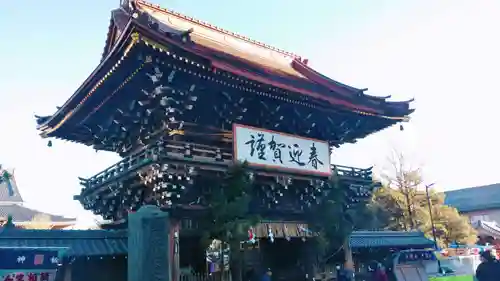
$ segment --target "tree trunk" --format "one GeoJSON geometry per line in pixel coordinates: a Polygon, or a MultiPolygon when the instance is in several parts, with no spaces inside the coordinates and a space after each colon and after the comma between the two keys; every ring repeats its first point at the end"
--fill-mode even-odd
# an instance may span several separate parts
{"type": "Polygon", "coordinates": [[[406,195],[405,196],[407,207],[407,209],[409,217],[409,222],[410,230],[412,230],[416,227],[414,225],[413,216],[412,203],[410,199],[409,192],[407,189],[404,195],[406,195]]]}
{"type": "Polygon", "coordinates": [[[242,254],[240,250],[239,240],[238,243],[237,243],[233,241],[230,244],[230,248],[229,267],[232,281],[242,281],[242,254]]]}
{"type": "Polygon", "coordinates": [[[344,270],[346,275],[348,279],[346,280],[350,280],[354,281],[354,277],[355,267],[353,260],[352,251],[349,242],[349,236],[347,236],[347,237],[344,241],[344,246],[343,244],[344,252],[344,259],[345,257],[344,270]]]}
{"type": "Polygon", "coordinates": [[[347,237],[344,241],[344,246],[343,244],[344,252],[344,257],[345,261],[344,268],[347,269],[354,271],[354,264],[352,255],[352,251],[350,247],[349,241],[349,237],[347,237]]]}

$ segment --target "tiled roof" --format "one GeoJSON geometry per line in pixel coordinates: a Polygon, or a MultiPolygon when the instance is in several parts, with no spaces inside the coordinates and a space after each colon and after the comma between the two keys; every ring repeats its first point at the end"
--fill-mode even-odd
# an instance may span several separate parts
{"type": "MultiPolygon", "coordinates": [[[[23,200],[20,193],[15,179],[13,175],[10,181],[10,184],[13,192],[13,196],[9,194],[9,187],[7,182],[1,182],[0,185],[0,202],[14,202],[19,203],[23,202],[23,200]]],[[[12,176],[14,171],[9,171],[9,172],[12,176]]]]}
{"type": "Polygon", "coordinates": [[[14,222],[26,222],[30,221],[37,215],[42,214],[48,216],[52,222],[68,222],[75,221],[75,218],[67,218],[62,216],[54,215],[49,214],[35,210],[22,206],[23,200],[14,176],[14,173],[11,169],[9,172],[12,176],[9,183],[5,182],[0,182],[0,220],[4,220],[10,215],[12,216],[14,222]],[[10,194],[9,189],[12,188],[13,194],[10,194]]]}
{"type": "Polygon", "coordinates": [[[416,247],[420,248],[427,247],[431,247],[435,244],[433,241],[425,237],[422,232],[415,231],[411,232],[397,231],[356,231],[351,234],[349,242],[352,248],[359,248],[382,247],[408,247],[406,248],[416,247]]]}
{"type": "MultiPolygon", "coordinates": [[[[189,30],[190,40],[195,44],[191,46],[182,44],[181,48],[209,60],[215,68],[227,71],[266,84],[322,99],[330,102],[335,105],[341,105],[353,109],[376,113],[395,110],[397,116],[410,114],[409,102],[390,102],[385,100],[389,97],[374,97],[366,95],[361,95],[366,89],[355,88],[331,79],[309,67],[306,60],[295,54],[268,45],[213,25],[141,0],[135,0],[133,6],[135,7],[133,11],[123,6],[113,11],[111,18],[103,57],[103,61],[110,53],[119,38],[119,34],[126,30],[133,15],[138,18],[134,22],[148,27],[158,35],[173,34],[179,35],[189,30]],[[147,23],[141,20],[141,14],[148,18],[147,23]],[[334,99],[333,92],[341,96],[334,99]],[[359,96],[363,97],[364,102],[359,102],[359,96]],[[139,11],[139,14],[127,14],[139,11]]],[[[166,40],[172,43],[176,40],[166,40]]]]}
{"type": "Polygon", "coordinates": [[[156,19],[163,29],[175,32],[192,29],[191,35],[191,40],[203,46],[207,46],[214,50],[220,51],[267,68],[274,69],[286,74],[304,78],[306,78],[291,67],[291,62],[295,59],[300,59],[300,56],[290,53],[251,39],[198,20],[144,1],[136,1],[138,8],[156,19]]]}
{"type": "Polygon", "coordinates": [[[77,220],[74,218],[68,218],[61,216],[48,214],[35,210],[25,207],[19,204],[0,204],[0,218],[7,218],[10,214],[13,218],[13,222],[26,222],[30,221],[37,215],[43,214],[49,217],[51,222],[71,222],[77,220]]]}
{"type": "Polygon", "coordinates": [[[455,207],[458,211],[463,212],[467,212],[491,209],[500,208],[500,183],[494,184],[483,186],[474,187],[455,190],[445,192],[445,204],[455,207]]]}
{"type": "MultiPolygon", "coordinates": [[[[209,24],[144,1],[138,0],[135,2],[138,9],[146,14],[153,25],[158,25],[159,30],[164,32],[177,33],[191,29],[190,40],[196,44],[190,46],[182,44],[178,46],[209,60],[215,68],[233,73],[259,82],[327,101],[335,105],[340,105],[348,108],[376,113],[381,113],[380,105],[384,99],[372,100],[370,106],[354,101],[359,100],[358,95],[362,90],[348,86],[333,80],[313,70],[297,55],[281,50],[209,24]],[[344,97],[338,98],[331,95],[332,91],[344,97]]],[[[404,111],[408,111],[407,105],[399,104],[404,106],[404,111]]]]}
{"type": "MultiPolygon", "coordinates": [[[[115,70],[115,60],[122,56],[136,44],[131,42],[146,43],[151,46],[160,45],[180,53],[171,56],[183,61],[187,59],[182,53],[201,63],[201,67],[223,75],[231,72],[231,77],[236,76],[243,77],[245,81],[250,80],[252,85],[261,84],[272,87],[274,92],[279,89],[312,98],[314,102],[324,103],[324,106],[346,109],[367,116],[378,117],[386,121],[376,124],[361,136],[406,119],[414,110],[409,108],[412,100],[399,102],[386,100],[390,97],[375,97],[363,94],[367,90],[352,87],[331,79],[309,67],[307,61],[298,56],[219,28],[141,0],[131,1],[112,12],[103,58],[100,64],[68,100],[51,116],[37,119],[39,133],[45,137],[57,137],[88,144],[90,140],[78,134],[72,137],[62,132],[66,128],[71,131],[80,130],[72,122],[82,124],[83,120],[77,121],[72,113],[77,106],[81,109],[83,104],[95,109],[94,103],[100,103],[102,107],[111,97],[104,98],[107,90],[99,90],[98,98],[86,99],[96,88],[96,84],[111,69],[115,70]],[[132,38],[141,33],[140,41],[132,38]],[[86,90],[95,89],[90,93],[86,90]]],[[[84,113],[76,115],[84,119],[84,113]]],[[[122,75],[127,72],[123,70],[117,75],[122,75]]]]}
{"type": "Polygon", "coordinates": [[[123,255],[127,254],[127,231],[95,230],[38,230],[8,229],[0,229],[0,247],[57,247],[68,248],[66,256],[93,256],[116,255],[123,255]]]}
{"type": "Polygon", "coordinates": [[[488,235],[495,237],[500,237],[500,225],[493,221],[491,222],[483,221],[479,221],[477,222],[472,224],[475,229],[481,234],[481,233],[485,233],[488,235]]]}

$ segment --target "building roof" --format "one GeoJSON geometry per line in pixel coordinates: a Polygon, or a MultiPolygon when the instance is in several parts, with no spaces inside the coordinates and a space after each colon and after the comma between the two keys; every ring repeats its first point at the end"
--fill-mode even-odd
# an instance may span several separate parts
{"type": "Polygon", "coordinates": [[[483,210],[500,208],[500,183],[488,185],[473,187],[455,190],[445,192],[445,204],[449,205],[456,208],[460,212],[466,212],[479,211],[483,210]]]}
{"type": "Polygon", "coordinates": [[[477,230],[480,235],[484,235],[491,236],[496,238],[500,238],[500,225],[497,224],[497,222],[491,221],[481,221],[481,220],[472,224],[475,229],[477,230]]]}
{"type": "Polygon", "coordinates": [[[384,247],[395,247],[418,248],[432,247],[435,243],[433,241],[425,237],[423,233],[418,231],[407,232],[403,231],[356,231],[351,234],[349,242],[352,248],[361,248],[384,247]]]}
{"type": "MultiPolygon", "coordinates": [[[[110,74],[110,69],[114,72],[123,59],[119,54],[132,50],[127,47],[132,35],[137,33],[147,40],[152,40],[152,44],[171,46],[177,50],[194,56],[215,71],[221,70],[263,85],[302,95],[304,99],[312,98],[318,102],[333,106],[337,109],[347,110],[363,115],[377,116],[386,120],[395,120],[387,123],[383,128],[396,122],[406,120],[413,111],[409,106],[410,101],[402,102],[388,102],[386,97],[375,97],[364,94],[364,90],[342,84],[315,71],[308,66],[306,60],[297,55],[270,46],[212,25],[140,0],[130,0],[112,14],[102,62],[69,100],[51,116],[42,117],[37,120],[42,136],[60,137],[55,131],[63,127],[67,120],[74,118],[87,100],[97,104],[87,105],[91,108],[98,108],[112,96],[105,97],[99,87],[110,74]],[[189,42],[185,41],[185,36],[189,36],[189,42]],[[101,97],[95,97],[98,91],[101,97]]],[[[84,120],[73,121],[83,125],[84,120]]],[[[71,128],[74,132],[81,129],[71,128]]]]}
{"type": "MultiPolygon", "coordinates": [[[[225,54],[237,59],[244,63],[254,65],[266,70],[270,70],[274,72],[316,82],[327,85],[335,90],[349,95],[355,92],[363,92],[363,90],[340,83],[321,75],[307,66],[307,60],[302,59],[300,55],[288,52],[227,30],[211,24],[141,0],[129,1],[138,11],[146,14],[152,27],[164,32],[181,33],[191,29],[190,38],[197,46],[190,51],[209,56],[212,60],[219,55],[225,54]]],[[[103,58],[111,48],[118,38],[117,34],[121,34],[125,30],[129,17],[123,9],[118,9],[112,12],[112,18],[103,58]]],[[[227,65],[221,61],[217,61],[218,68],[230,68],[232,72],[242,68],[234,69],[235,65],[227,65]]]]}
{"type": "Polygon", "coordinates": [[[0,230],[0,247],[41,247],[68,248],[65,256],[94,256],[117,255],[127,254],[127,231],[97,230],[32,230],[4,228],[0,230]]]}
{"type": "Polygon", "coordinates": [[[23,206],[19,204],[2,204],[0,207],[0,218],[7,218],[9,215],[13,217],[13,222],[16,223],[29,222],[35,218],[39,215],[44,215],[53,223],[61,223],[65,222],[72,223],[77,220],[74,218],[69,218],[61,216],[49,214],[28,208],[23,206]]]}
{"type": "Polygon", "coordinates": [[[11,175],[9,182],[4,181],[0,181],[0,203],[2,202],[17,203],[22,203],[23,199],[20,193],[14,175],[14,171],[12,170],[8,170],[10,171],[6,171],[11,175]],[[11,193],[9,189],[12,189],[12,195],[11,193]]]}
{"type": "Polygon", "coordinates": [[[8,183],[4,181],[0,182],[0,219],[6,219],[9,215],[13,217],[13,221],[16,223],[21,223],[28,222],[38,215],[45,215],[49,218],[51,222],[56,223],[61,223],[66,222],[71,223],[75,221],[75,218],[69,218],[61,216],[49,214],[28,208],[23,205],[24,201],[20,193],[13,171],[9,171],[11,177],[8,183]]]}
{"type": "Polygon", "coordinates": [[[308,62],[300,56],[251,39],[213,25],[141,0],[132,1],[138,10],[146,14],[149,21],[154,23],[158,30],[164,30],[176,32],[191,30],[190,38],[195,44],[191,46],[190,51],[210,60],[214,67],[264,83],[319,99],[354,110],[360,110],[375,113],[382,113],[386,106],[403,109],[405,114],[409,114],[409,103],[386,103],[385,98],[368,96],[361,94],[366,90],[346,85],[325,76],[308,66],[308,62]],[[333,93],[340,95],[335,99],[333,93]]]}

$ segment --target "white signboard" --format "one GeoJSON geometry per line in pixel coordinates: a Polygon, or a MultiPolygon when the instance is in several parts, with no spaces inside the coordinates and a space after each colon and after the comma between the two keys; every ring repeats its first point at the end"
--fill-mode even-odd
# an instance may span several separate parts
{"type": "Polygon", "coordinates": [[[328,143],[323,141],[306,138],[242,125],[233,124],[233,133],[234,159],[241,162],[246,161],[252,166],[256,166],[288,170],[288,171],[329,176],[332,172],[330,165],[330,152],[328,143]]]}

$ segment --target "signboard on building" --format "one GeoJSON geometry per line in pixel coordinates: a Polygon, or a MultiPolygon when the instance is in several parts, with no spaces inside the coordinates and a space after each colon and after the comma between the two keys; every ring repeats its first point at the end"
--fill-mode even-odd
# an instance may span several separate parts
{"type": "Polygon", "coordinates": [[[234,159],[241,162],[246,161],[252,166],[280,169],[292,172],[330,176],[332,172],[330,164],[330,150],[327,142],[273,131],[236,124],[233,124],[233,133],[234,159]]]}
{"type": "Polygon", "coordinates": [[[63,249],[33,248],[0,248],[0,279],[4,281],[53,281],[55,278],[57,270],[60,264],[60,254],[63,249]]]}
{"type": "Polygon", "coordinates": [[[55,279],[57,270],[47,270],[43,271],[35,270],[12,271],[4,270],[0,270],[0,276],[1,280],[6,281],[54,281],[55,279]]]}

